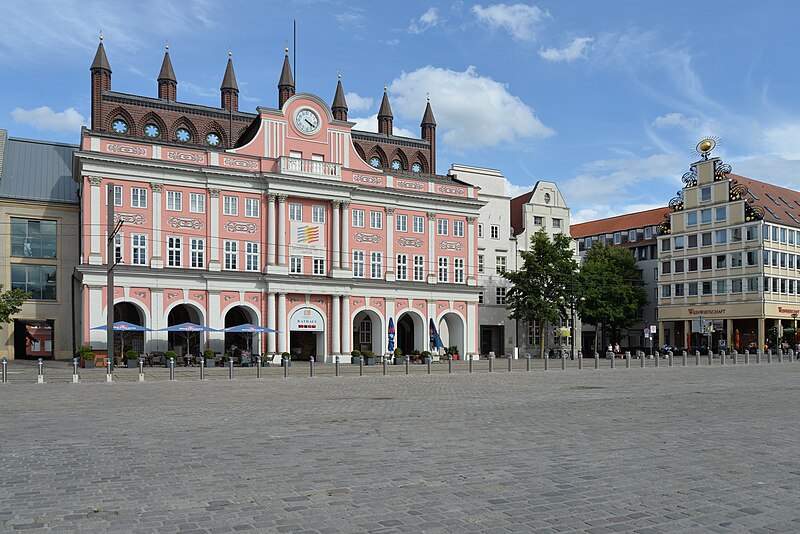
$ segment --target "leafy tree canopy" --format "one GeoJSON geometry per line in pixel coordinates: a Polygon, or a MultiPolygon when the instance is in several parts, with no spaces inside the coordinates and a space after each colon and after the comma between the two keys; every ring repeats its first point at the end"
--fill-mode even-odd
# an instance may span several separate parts
{"type": "Polygon", "coordinates": [[[8,323],[12,315],[14,315],[20,311],[22,305],[29,296],[30,294],[20,289],[14,289],[3,291],[4,286],[0,283],[0,328],[2,328],[2,324],[8,323]]]}

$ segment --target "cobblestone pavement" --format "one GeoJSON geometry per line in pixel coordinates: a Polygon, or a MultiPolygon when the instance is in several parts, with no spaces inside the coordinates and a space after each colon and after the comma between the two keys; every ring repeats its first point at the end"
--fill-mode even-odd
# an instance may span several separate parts
{"type": "Polygon", "coordinates": [[[227,380],[227,370],[212,369],[215,380],[196,381],[197,369],[187,368],[175,383],[166,381],[163,369],[152,369],[146,383],[136,383],[134,370],[119,369],[115,384],[104,384],[104,371],[83,371],[81,384],[66,383],[71,371],[62,364],[63,380],[58,381],[54,363],[45,385],[35,384],[35,368],[14,362],[9,384],[0,385],[0,531],[37,528],[60,531],[165,532],[591,532],[800,532],[800,450],[800,364],[652,367],[650,359],[647,368],[586,370],[524,371],[524,360],[510,375],[498,361],[495,373],[479,372],[470,375],[460,366],[449,376],[446,363],[435,365],[431,377],[418,365],[409,377],[393,367],[390,376],[353,376],[333,377],[328,365],[312,380],[298,364],[286,381],[280,369],[268,369],[268,379],[257,381],[237,367],[237,380],[227,380]]]}

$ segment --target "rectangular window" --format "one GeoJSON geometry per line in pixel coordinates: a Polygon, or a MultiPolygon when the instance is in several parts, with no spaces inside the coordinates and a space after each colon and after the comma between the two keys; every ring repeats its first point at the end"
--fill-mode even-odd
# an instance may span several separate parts
{"type": "Polygon", "coordinates": [[[665,298],[671,297],[671,286],[669,285],[663,285],[661,286],[662,292],[662,297],[665,298]]]}
{"type": "Polygon", "coordinates": [[[312,205],[312,222],[315,223],[321,223],[319,224],[325,223],[325,207],[321,205],[312,205]]]}
{"type": "Polygon", "coordinates": [[[731,280],[731,293],[741,293],[742,291],[742,281],[740,278],[736,278],[731,280]]]}
{"type": "Polygon", "coordinates": [[[425,273],[424,256],[420,255],[415,255],[413,269],[414,269],[413,276],[414,281],[424,281],[425,277],[425,273]]]}
{"type": "MultiPolygon", "coordinates": [[[[616,244],[621,244],[622,240],[621,232],[615,232],[613,236],[613,243],[616,244]]],[[[669,246],[666,240],[664,240],[664,243],[667,243],[666,247],[667,246],[666,250],[669,250],[669,246]]]]}
{"type": "Polygon", "coordinates": [[[132,249],[131,260],[132,264],[137,265],[147,265],[147,235],[143,234],[131,234],[131,245],[132,249]]]}
{"type": "Polygon", "coordinates": [[[735,268],[736,267],[742,267],[742,259],[743,257],[741,252],[737,252],[735,253],[731,253],[730,257],[731,259],[731,267],[735,268]]]}
{"type": "Polygon", "coordinates": [[[395,216],[396,230],[398,232],[407,232],[407,228],[408,216],[406,215],[400,214],[395,216]]]}
{"type": "Polygon", "coordinates": [[[11,255],[21,257],[55,259],[57,252],[57,225],[56,221],[19,218],[11,217],[10,226],[11,255]]]}
{"type": "Polygon", "coordinates": [[[695,211],[690,211],[692,212],[687,212],[686,217],[687,215],[687,220],[686,222],[687,226],[696,226],[698,223],[697,212],[695,211]]]}
{"type": "Polygon", "coordinates": [[[123,263],[124,259],[123,252],[123,238],[122,234],[118,232],[114,237],[115,245],[114,247],[115,251],[115,263],[123,263]]]}
{"type": "Polygon", "coordinates": [[[790,294],[794,294],[795,292],[795,284],[793,279],[789,279],[788,282],[788,293],[790,294]]]}
{"type": "Polygon", "coordinates": [[[778,252],[772,250],[771,255],[771,263],[772,267],[778,267],[778,252]]]}
{"type": "Polygon", "coordinates": [[[190,242],[191,252],[191,268],[205,268],[205,244],[204,239],[192,238],[190,242]]]}
{"type": "Polygon", "coordinates": [[[674,296],[677,297],[683,297],[684,295],[684,287],[685,287],[683,283],[679,283],[674,285],[674,296]]]}
{"type": "Polygon", "coordinates": [[[456,220],[454,221],[453,222],[453,237],[464,237],[464,221],[456,220]]]}
{"type": "Polygon", "coordinates": [[[652,227],[646,227],[644,231],[644,238],[645,240],[649,240],[653,238],[653,231],[652,227]]]}
{"type": "Polygon", "coordinates": [[[482,290],[478,295],[478,304],[484,304],[484,293],[482,290]]]}
{"type": "Polygon", "coordinates": [[[726,294],[727,292],[727,280],[717,280],[717,283],[716,294],[726,294]]]}
{"type": "Polygon", "coordinates": [[[326,275],[325,268],[325,258],[313,258],[312,263],[312,271],[313,275],[326,275]]]}
{"type": "Polygon", "coordinates": [[[353,256],[352,261],[353,275],[354,277],[363,278],[365,277],[365,251],[358,251],[354,250],[352,253],[353,256]]]}
{"type": "Polygon", "coordinates": [[[238,241],[226,240],[224,242],[224,269],[229,270],[238,270],[238,241]]]}
{"type": "Polygon", "coordinates": [[[780,228],[780,243],[782,244],[786,244],[787,240],[787,232],[786,228],[780,228]]]}
{"type": "Polygon", "coordinates": [[[716,230],[715,233],[715,243],[719,245],[727,243],[727,230],[723,229],[724,230],[716,230]]]}
{"type": "Polygon", "coordinates": [[[408,269],[407,254],[397,254],[396,259],[396,279],[404,281],[408,279],[408,269]]]}
{"type": "Polygon", "coordinates": [[[499,225],[491,225],[490,230],[490,235],[491,239],[499,239],[499,225]]]}
{"type": "Polygon", "coordinates": [[[682,259],[678,259],[680,260],[675,260],[674,268],[674,272],[677,273],[683,273],[684,271],[684,260],[682,259]]]}
{"type": "Polygon", "coordinates": [[[756,292],[759,290],[758,283],[758,277],[749,277],[747,280],[747,291],[750,292],[756,292]]]}
{"type": "Polygon", "coordinates": [[[554,229],[555,228],[561,228],[562,226],[562,219],[558,218],[553,218],[552,220],[554,229]]]}
{"type": "Polygon", "coordinates": [[[255,242],[247,242],[245,245],[245,271],[251,271],[258,272],[259,270],[260,259],[259,248],[259,243],[255,242]]]}
{"type": "Polygon", "coordinates": [[[758,234],[759,234],[758,230],[758,226],[752,225],[746,227],[746,240],[750,241],[753,240],[758,240],[758,234]]]}
{"type": "Polygon", "coordinates": [[[684,249],[684,245],[685,241],[684,236],[678,236],[674,238],[674,244],[673,246],[674,250],[680,250],[684,249]]]}
{"type": "Polygon", "coordinates": [[[727,267],[727,255],[723,254],[721,255],[717,255],[716,258],[716,268],[719,269],[723,269],[727,267]]]}
{"type": "Polygon", "coordinates": [[[771,238],[772,242],[778,242],[778,227],[776,226],[772,226],[771,229],[771,238]]]}
{"type": "Polygon", "coordinates": [[[448,219],[437,219],[437,235],[444,236],[449,235],[448,228],[448,219]]]}
{"type": "Polygon", "coordinates": [[[365,211],[362,209],[353,209],[351,213],[352,213],[352,226],[359,228],[364,228],[365,224],[365,211]]]}
{"type": "Polygon", "coordinates": [[[254,218],[258,218],[260,215],[260,200],[255,198],[245,198],[245,217],[254,218]]]}
{"type": "Polygon", "coordinates": [[[498,255],[496,258],[496,273],[501,274],[505,273],[507,268],[507,257],[504,255],[498,255]]]}
{"type": "Polygon", "coordinates": [[[116,185],[114,187],[114,201],[113,201],[115,206],[122,206],[123,204],[123,190],[122,186],[116,185]]]}
{"type": "Polygon", "coordinates": [[[793,230],[789,230],[788,233],[788,239],[787,241],[789,245],[794,245],[795,243],[795,231],[793,230]]]}
{"type": "Polygon", "coordinates": [[[180,237],[169,236],[167,239],[167,265],[171,267],[181,267],[182,263],[182,238],[180,237]]]}
{"type": "Polygon", "coordinates": [[[696,272],[698,269],[698,258],[689,258],[688,261],[688,272],[696,272]]]}
{"type": "Polygon", "coordinates": [[[530,346],[539,346],[541,342],[540,333],[538,324],[533,325],[529,325],[527,334],[528,344],[530,346]]]}
{"type": "Polygon", "coordinates": [[[182,192],[178,191],[166,191],[166,210],[171,211],[182,211],[182,192]]]}
{"type": "Polygon", "coordinates": [[[705,295],[710,295],[712,292],[712,282],[710,281],[703,281],[702,284],[702,294],[705,295]]]}
{"type": "Polygon", "coordinates": [[[420,234],[424,233],[424,217],[420,216],[413,216],[413,233],[420,233],[420,234]]]}
{"type": "Polygon", "coordinates": [[[504,287],[497,287],[496,290],[496,304],[501,305],[505,305],[506,303],[506,288],[504,287]]]}
{"type": "Polygon", "coordinates": [[[718,222],[723,222],[726,220],[727,216],[727,208],[726,206],[723,206],[715,208],[715,221],[718,222]]]}
{"type": "Polygon", "coordinates": [[[484,227],[482,223],[479,223],[478,226],[478,236],[479,238],[483,238],[484,236],[484,227]]]}
{"type": "Polygon", "coordinates": [[[454,258],[453,262],[454,274],[454,283],[464,283],[464,265],[465,263],[463,258],[454,258]]]}
{"type": "Polygon", "coordinates": [[[484,254],[479,254],[478,257],[478,272],[483,274],[484,270],[485,258],[484,254]]]}
{"type": "Polygon", "coordinates": [[[297,256],[290,256],[290,274],[303,274],[303,257],[297,256]]]}
{"type": "Polygon", "coordinates": [[[787,262],[787,254],[785,253],[781,253],[780,256],[780,267],[782,268],[786,268],[787,262]]]}
{"type": "Polygon", "coordinates": [[[708,224],[712,222],[712,210],[710,209],[704,209],[700,211],[701,223],[702,224],[708,224]]]}
{"type": "Polygon", "coordinates": [[[542,226],[543,224],[543,217],[541,216],[534,216],[534,225],[538,226],[542,226]]]}
{"type": "Polygon", "coordinates": [[[438,257],[438,282],[448,282],[448,257],[438,257]]]}
{"type": "Polygon", "coordinates": [[[37,300],[57,300],[56,285],[56,271],[57,269],[55,265],[39,265],[11,264],[10,268],[11,272],[11,289],[20,289],[30,293],[30,299],[37,300]]]}
{"type": "Polygon", "coordinates": [[[136,208],[147,208],[147,191],[145,188],[131,187],[131,207],[136,208]]]}
{"type": "Polygon", "coordinates": [[[670,274],[671,272],[671,263],[668,261],[664,261],[666,262],[662,262],[662,274],[670,274]]]}
{"type": "Polygon", "coordinates": [[[698,244],[698,238],[697,234],[692,234],[687,236],[687,248],[697,248],[698,244]]]}
{"type": "Polygon", "coordinates": [[[705,270],[711,270],[712,268],[712,257],[710,256],[706,256],[702,257],[702,269],[705,270]]]}
{"type": "Polygon", "coordinates": [[[735,227],[730,229],[731,237],[731,242],[736,243],[741,242],[742,240],[742,228],[738,227],[735,227]]]}
{"type": "Polygon", "coordinates": [[[382,229],[383,213],[379,211],[370,211],[370,227],[373,229],[382,229]]]}
{"type": "Polygon", "coordinates": [[[190,212],[195,213],[205,213],[205,195],[200,193],[190,193],[190,212]]]}
{"type": "Polygon", "coordinates": [[[688,295],[691,296],[697,296],[698,294],[698,283],[696,282],[689,282],[688,285],[688,295]]]}
{"type": "MultiPolygon", "coordinates": [[[[667,238],[661,240],[661,247],[662,251],[669,251],[671,248],[671,244],[670,240],[667,238]]],[[[617,244],[616,242],[615,240],[615,244],[617,244]]]]}
{"type": "Polygon", "coordinates": [[[377,279],[383,278],[382,252],[373,251],[370,255],[370,278],[377,279]]]}
{"type": "Polygon", "coordinates": [[[223,214],[229,216],[238,216],[238,197],[232,196],[223,196],[223,214]]]}
{"type": "Polygon", "coordinates": [[[795,267],[795,255],[791,254],[789,254],[788,257],[788,268],[790,269],[794,269],[795,267]]]}
{"type": "Polygon", "coordinates": [[[711,200],[711,187],[709,186],[710,187],[705,187],[701,188],[700,193],[700,201],[703,202],[707,202],[711,200]]]}
{"type": "Polygon", "coordinates": [[[758,252],[756,251],[748,251],[747,250],[746,255],[747,266],[756,266],[759,264],[758,259],[758,252]]]}
{"type": "Polygon", "coordinates": [[[636,230],[629,230],[628,234],[628,238],[629,242],[635,242],[637,237],[637,233],[636,230]]]}
{"type": "Polygon", "coordinates": [[[701,242],[702,246],[710,246],[712,243],[712,236],[711,232],[705,232],[701,234],[701,242]]]}
{"type": "MultiPolygon", "coordinates": [[[[302,222],[303,219],[302,214],[302,204],[293,202],[289,204],[289,221],[302,222]]],[[[354,214],[358,210],[353,210],[354,214]]],[[[362,214],[363,217],[363,211],[362,214]]]]}

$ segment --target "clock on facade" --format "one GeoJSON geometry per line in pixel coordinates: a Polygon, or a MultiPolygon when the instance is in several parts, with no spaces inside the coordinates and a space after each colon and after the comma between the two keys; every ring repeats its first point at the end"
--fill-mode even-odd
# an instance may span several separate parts
{"type": "Polygon", "coordinates": [[[294,125],[300,132],[307,135],[311,135],[315,133],[320,129],[321,123],[319,116],[311,108],[299,108],[294,115],[294,125]]]}

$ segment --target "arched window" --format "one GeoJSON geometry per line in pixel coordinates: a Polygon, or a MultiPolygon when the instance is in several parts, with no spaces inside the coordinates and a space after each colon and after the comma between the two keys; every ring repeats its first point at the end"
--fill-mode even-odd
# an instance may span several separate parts
{"type": "Polygon", "coordinates": [[[369,315],[366,315],[359,325],[359,344],[372,344],[372,321],[369,315]]]}

